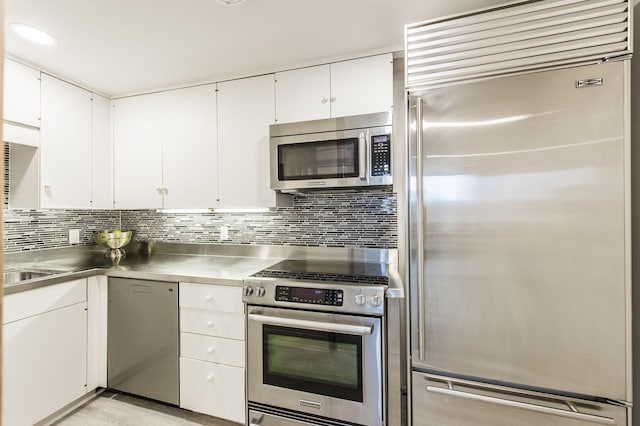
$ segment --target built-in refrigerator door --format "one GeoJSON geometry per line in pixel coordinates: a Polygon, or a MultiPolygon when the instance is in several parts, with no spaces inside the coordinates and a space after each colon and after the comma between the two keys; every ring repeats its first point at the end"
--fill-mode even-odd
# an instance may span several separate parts
{"type": "Polygon", "coordinates": [[[410,151],[411,315],[412,367],[418,370],[458,375],[530,387],[630,401],[629,301],[628,196],[628,141],[625,133],[626,83],[629,69],[626,60],[604,64],[518,75],[427,90],[410,96],[410,151]]]}
{"type": "Polygon", "coordinates": [[[623,426],[627,424],[629,413],[629,407],[570,398],[561,398],[551,395],[533,392],[522,392],[517,390],[495,386],[489,386],[469,381],[461,381],[444,377],[431,376],[413,372],[413,393],[414,399],[413,426],[525,426],[539,425],[550,426],[592,426],[596,425],[623,426]]]}

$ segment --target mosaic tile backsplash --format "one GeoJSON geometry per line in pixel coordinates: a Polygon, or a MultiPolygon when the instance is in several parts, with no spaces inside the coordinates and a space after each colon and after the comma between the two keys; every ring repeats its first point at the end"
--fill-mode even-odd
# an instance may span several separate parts
{"type": "Polygon", "coordinates": [[[396,196],[389,190],[380,189],[354,193],[321,193],[294,197],[293,207],[276,208],[264,213],[203,213],[195,214],[173,213],[162,213],[155,210],[21,210],[4,210],[4,251],[9,252],[68,246],[68,230],[81,229],[81,244],[93,244],[92,233],[99,229],[119,228],[136,230],[134,239],[138,241],[151,240],[155,241],[209,244],[249,244],[369,248],[397,248],[397,215],[396,196]],[[223,225],[228,227],[228,240],[220,240],[220,229],[223,225]]]}

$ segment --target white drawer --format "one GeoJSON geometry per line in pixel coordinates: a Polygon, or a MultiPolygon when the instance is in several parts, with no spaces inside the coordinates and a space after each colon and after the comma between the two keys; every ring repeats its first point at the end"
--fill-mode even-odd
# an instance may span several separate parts
{"type": "Polygon", "coordinates": [[[245,372],[244,368],[235,367],[184,358],[180,358],[180,407],[202,413],[244,424],[246,407],[245,392],[245,372]]]}
{"type": "Polygon", "coordinates": [[[186,307],[200,309],[205,309],[228,312],[244,313],[244,305],[242,301],[242,287],[186,283],[181,282],[179,287],[180,301],[180,307],[186,307]]]}
{"type": "Polygon", "coordinates": [[[72,305],[87,300],[86,293],[86,279],[81,279],[25,291],[4,296],[3,301],[3,324],[7,323],[46,312],[63,307],[72,305]]]}
{"type": "Polygon", "coordinates": [[[190,358],[204,361],[213,362],[244,368],[245,364],[245,342],[241,340],[228,339],[217,337],[186,333],[181,333],[181,343],[180,347],[182,357],[190,358]]]}
{"type": "Polygon", "coordinates": [[[180,313],[180,331],[184,332],[242,340],[245,340],[245,314],[212,311],[197,309],[185,308],[181,308],[180,313]]]}

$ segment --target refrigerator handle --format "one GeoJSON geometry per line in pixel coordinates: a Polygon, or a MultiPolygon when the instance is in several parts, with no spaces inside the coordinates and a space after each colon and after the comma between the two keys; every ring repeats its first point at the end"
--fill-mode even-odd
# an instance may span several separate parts
{"type": "Polygon", "coordinates": [[[423,111],[423,100],[419,96],[416,100],[416,187],[417,197],[416,204],[417,238],[416,269],[417,273],[418,313],[419,349],[419,360],[424,362],[426,349],[425,334],[425,305],[424,272],[424,243],[423,239],[424,233],[424,221],[423,178],[423,137],[422,133],[423,111]]]}
{"type": "Polygon", "coordinates": [[[434,386],[426,386],[426,391],[466,399],[490,403],[513,408],[522,409],[534,412],[567,418],[602,425],[614,426],[618,423],[611,418],[581,413],[577,411],[576,407],[568,401],[564,401],[572,411],[517,401],[466,392],[454,390],[449,382],[449,388],[442,388],[434,386]]]}

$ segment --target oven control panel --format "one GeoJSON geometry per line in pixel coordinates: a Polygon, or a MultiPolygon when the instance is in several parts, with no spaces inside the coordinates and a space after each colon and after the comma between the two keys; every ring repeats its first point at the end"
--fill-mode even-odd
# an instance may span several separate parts
{"type": "Polygon", "coordinates": [[[302,282],[295,280],[285,280],[270,278],[255,278],[251,277],[244,280],[244,286],[242,294],[242,301],[246,304],[287,308],[305,309],[317,311],[338,312],[372,315],[384,315],[385,309],[385,291],[386,287],[374,285],[358,285],[351,283],[302,282]]]}
{"type": "Polygon", "coordinates": [[[311,304],[317,304],[335,306],[342,306],[344,293],[342,290],[336,289],[325,289],[305,287],[297,287],[283,286],[277,285],[275,293],[275,300],[281,302],[287,302],[311,304]]]}

